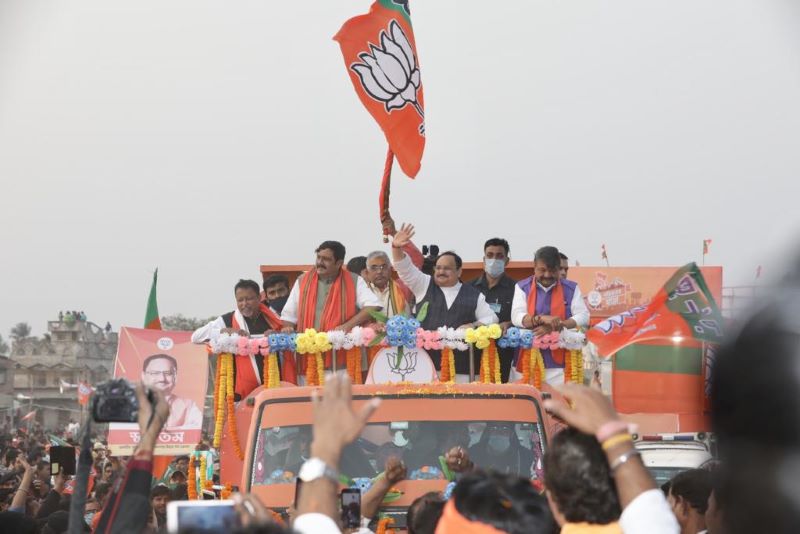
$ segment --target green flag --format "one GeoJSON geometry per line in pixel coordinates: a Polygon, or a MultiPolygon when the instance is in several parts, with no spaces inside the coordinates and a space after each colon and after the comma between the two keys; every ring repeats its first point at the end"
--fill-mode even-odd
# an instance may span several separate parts
{"type": "Polygon", "coordinates": [[[160,330],[162,329],[157,305],[157,294],[156,290],[157,286],[157,274],[158,270],[156,269],[153,275],[153,279],[151,288],[148,299],[144,327],[147,329],[155,329],[160,330]]]}

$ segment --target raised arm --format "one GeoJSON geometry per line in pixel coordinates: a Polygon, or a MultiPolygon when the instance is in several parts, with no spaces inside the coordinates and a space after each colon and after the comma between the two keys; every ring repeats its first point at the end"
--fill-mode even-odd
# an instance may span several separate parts
{"type": "Polygon", "coordinates": [[[422,272],[412,263],[411,259],[403,250],[410,242],[415,233],[414,226],[403,224],[400,229],[395,235],[392,242],[392,251],[393,265],[401,280],[411,291],[418,302],[422,301],[424,298],[431,280],[430,276],[422,272]]]}

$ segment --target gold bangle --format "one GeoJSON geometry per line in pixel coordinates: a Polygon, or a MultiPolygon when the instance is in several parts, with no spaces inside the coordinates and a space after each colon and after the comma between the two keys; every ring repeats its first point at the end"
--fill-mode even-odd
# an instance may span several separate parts
{"type": "Polygon", "coordinates": [[[620,433],[622,434],[617,434],[609,438],[602,442],[602,447],[604,451],[608,451],[615,446],[629,441],[633,441],[632,436],[628,433],[620,433]]]}

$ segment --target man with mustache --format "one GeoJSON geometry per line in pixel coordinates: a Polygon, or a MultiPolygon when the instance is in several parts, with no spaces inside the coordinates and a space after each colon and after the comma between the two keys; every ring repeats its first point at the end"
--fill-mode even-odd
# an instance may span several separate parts
{"type": "MultiPolygon", "coordinates": [[[[434,330],[443,326],[458,328],[478,327],[483,324],[497,323],[498,319],[481,292],[471,284],[463,284],[460,279],[462,271],[462,260],[455,252],[446,252],[439,254],[435,263],[433,276],[422,273],[413,263],[403,249],[411,240],[415,232],[413,225],[403,224],[392,240],[393,263],[401,280],[406,284],[413,293],[417,302],[417,310],[423,303],[428,302],[427,314],[422,323],[422,327],[427,330],[434,330]]],[[[467,382],[470,364],[467,351],[456,351],[455,356],[456,382],[467,382]]],[[[437,370],[441,369],[441,351],[431,351],[430,355],[437,370]]],[[[480,350],[474,353],[474,371],[479,371],[480,350]]]]}
{"type": "MultiPolygon", "coordinates": [[[[383,306],[361,277],[344,269],[345,246],[337,241],[325,241],[319,245],[315,251],[316,256],[314,269],[304,273],[297,279],[290,293],[281,315],[284,332],[302,332],[306,329],[313,328],[318,331],[340,330],[348,332],[355,326],[360,325],[371,320],[370,311],[379,311],[383,306]]],[[[338,351],[337,369],[346,364],[344,351],[338,351]]],[[[326,368],[331,366],[330,355],[326,355],[326,368]]]]}
{"type": "MultiPolygon", "coordinates": [[[[260,287],[254,280],[239,280],[234,289],[237,307],[234,311],[224,314],[193,332],[191,339],[193,343],[204,343],[216,333],[235,333],[246,336],[263,334],[281,329],[281,320],[272,309],[260,301],[260,287]]],[[[235,400],[238,402],[263,383],[264,356],[258,355],[235,355],[234,360],[234,380],[235,400]]],[[[296,382],[295,363],[292,356],[282,355],[281,380],[296,382]]]]}
{"type": "MultiPolygon", "coordinates": [[[[577,283],[560,277],[561,261],[559,250],[552,246],[545,246],[536,251],[534,258],[534,275],[517,283],[512,304],[511,320],[515,326],[533,330],[535,336],[539,336],[563,330],[589,326],[589,313],[577,283]]],[[[544,361],[546,381],[553,385],[564,383],[564,367],[566,351],[562,349],[543,349],[541,353],[544,361]]],[[[521,363],[518,359],[516,371],[521,371],[521,363]]]]}
{"type": "Polygon", "coordinates": [[[142,368],[142,381],[148,388],[159,391],[163,394],[169,406],[169,415],[164,426],[169,429],[192,428],[202,428],[202,412],[192,399],[177,397],[173,392],[176,385],[178,368],[176,358],[166,354],[154,354],[144,360],[142,368]]]}

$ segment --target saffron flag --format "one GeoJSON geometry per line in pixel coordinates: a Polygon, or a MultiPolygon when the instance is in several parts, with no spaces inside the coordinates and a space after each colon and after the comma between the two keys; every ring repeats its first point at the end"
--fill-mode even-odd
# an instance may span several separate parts
{"type": "Polygon", "coordinates": [[[669,338],[690,338],[718,344],[722,339],[722,317],[715,301],[705,282],[700,270],[694,262],[679,269],[646,306],[638,306],[600,322],[587,332],[588,339],[596,345],[599,353],[606,358],[632,343],[649,340],[669,338]]]}
{"type": "Polygon", "coordinates": [[[162,330],[157,304],[157,294],[156,290],[157,286],[157,275],[158,269],[156,269],[153,275],[153,279],[147,303],[147,307],[144,325],[146,329],[162,330]]]}
{"type": "Polygon", "coordinates": [[[94,389],[91,385],[85,382],[80,381],[77,388],[78,392],[78,401],[80,405],[84,406],[88,405],[90,399],[94,389]]]}
{"type": "Polygon", "coordinates": [[[36,415],[37,411],[38,410],[34,409],[22,417],[21,417],[20,421],[26,421],[30,420],[36,415]]]}
{"type": "Polygon", "coordinates": [[[416,44],[411,23],[408,1],[390,0],[376,0],[367,14],[354,17],[346,21],[334,38],[340,45],[345,64],[358,97],[382,129],[389,145],[379,200],[381,221],[388,216],[388,205],[392,160],[396,158],[403,172],[412,179],[418,174],[425,145],[424,102],[416,44]]]}
{"type": "Polygon", "coordinates": [[[712,240],[710,239],[707,239],[703,240],[703,254],[704,256],[708,254],[709,253],[709,249],[712,242],[712,240]]]}

